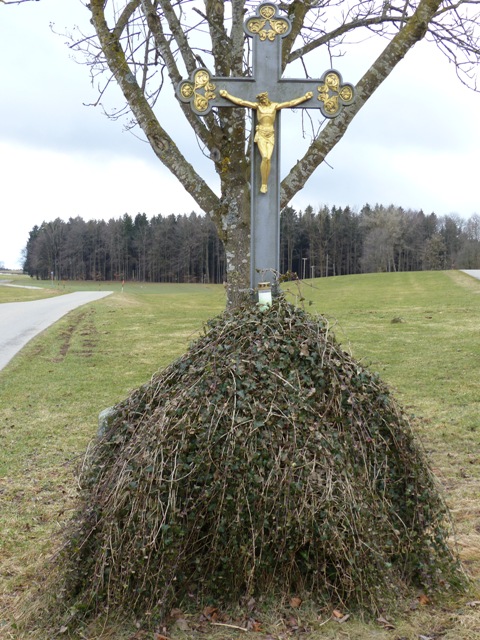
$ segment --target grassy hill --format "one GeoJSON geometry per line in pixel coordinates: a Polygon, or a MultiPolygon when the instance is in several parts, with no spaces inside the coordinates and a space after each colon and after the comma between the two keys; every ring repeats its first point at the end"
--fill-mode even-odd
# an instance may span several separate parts
{"type": "MultiPolygon", "coordinates": [[[[25,608],[28,597],[42,581],[44,561],[55,549],[55,536],[70,515],[76,490],[75,473],[90,440],[95,436],[98,412],[120,400],[187,349],[207,319],[222,311],[226,297],[221,285],[150,285],[107,283],[66,283],[59,286],[18,277],[13,282],[41,286],[39,290],[0,287],[0,303],[27,300],[83,289],[110,289],[114,295],[74,311],[31,343],[0,374],[0,634],[12,639],[44,639],[41,630],[16,630],[11,623],[25,608]]],[[[478,381],[480,377],[480,282],[454,271],[344,276],[288,285],[287,295],[293,303],[305,305],[309,312],[325,315],[342,346],[388,382],[398,399],[411,415],[414,427],[424,444],[452,512],[457,531],[457,540],[464,566],[476,582],[467,598],[441,603],[430,600],[428,594],[421,594],[395,621],[365,621],[333,615],[331,611],[312,611],[307,604],[285,603],[285,611],[265,612],[248,633],[209,616],[172,625],[164,635],[173,638],[208,638],[283,637],[304,629],[304,638],[417,639],[421,635],[432,638],[471,640],[480,634],[480,507],[480,433],[478,381]]],[[[85,632],[87,638],[148,638],[134,628],[119,627],[112,622],[100,630],[85,632]]]]}

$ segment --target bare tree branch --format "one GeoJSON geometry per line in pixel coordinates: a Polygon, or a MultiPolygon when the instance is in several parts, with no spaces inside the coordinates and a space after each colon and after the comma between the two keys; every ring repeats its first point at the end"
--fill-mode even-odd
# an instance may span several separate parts
{"type": "Polygon", "coordinates": [[[288,59],[288,64],[300,58],[324,45],[335,41],[349,33],[351,33],[361,28],[371,28],[375,26],[382,26],[388,24],[397,24],[401,23],[401,19],[393,16],[386,17],[378,16],[343,24],[336,29],[316,39],[311,41],[304,46],[291,53],[288,59]]]}
{"type": "Polygon", "coordinates": [[[304,25],[306,15],[314,3],[310,0],[300,2],[296,0],[288,7],[288,16],[291,22],[292,27],[289,35],[283,39],[282,52],[282,69],[284,70],[287,65],[290,61],[302,56],[304,54],[300,53],[296,58],[291,58],[291,50],[297,38],[300,34],[304,25]]]}
{"type": "Polygon", "coordinates": [[[138,8],[140,4],[140,0],[130,0],[125,7],[117,21],[114,29],[114,33],[117,38],[121,37],[125,28],[126,28],[132,16],[138,8]]]}
{"type": "Polygon", "coordinates": [[[185,32],[180,21],[172,7],[172,2],[169,0],[159,0],[164,15],[168,23],[168,25],[177,44],[187,70],[188,74],[192,74],[195,69],[198,65],[198,62],[194,55],[190,46],[185,32]]]}
{"type": "Polygon", "coordinates": [[[244,51],[244,38],[243,23],[245,15],[245,0],[232,0],[232,25],[230,38],[231,44],[231,51],[230,55],[231,63],[231,73],[235,76],[240,76],[244,71],[243,67],[244,51]]]}
{"type": "Polygon", "coordinates": [[[339,116],[329,122],[307,151],[301,160],[297,162],[289,174],[282,182],[281,207],[286,206],[328,154],[342,138],[347,128],[355,116],[361,109],[369,98],[413,46],[417,42],[425,36],[430,22],[443,0],[420,0],[416,11],[399,32],[392,40],[359,82],[356,87],[357,96],[355,102],[344,110],[339,116]]]}
{"type": "MultiPolygon", "coordinates": [[[[162,24],[155,7],[150,0],[141,0],[141,4],[149,27],[154,37],[156,47],[162,58],[167,68],[170,79],[173,86],[178,85],[182,78],[171,49],[171,45],[168,41],[163,30],[162,24]]],[[[181,103],[180,105],[186,118],[200,140],[211,149],[212,143],[211,135],[200,119],[193,113],[188,105],[181,103]]],[[[182,46],[186,46],[184,40],[181,41],[182,46]]],[[[213,124],[213,119],[210,123],[213,124]]]]}
{"type": "Polygon", "coordinates": [[[231,67],[230,56],[231,46],[230,39],[226,32],[224,25],[225,11],[225,4],[219,0],[205,0],[205,14],[203,14],[195,7],[195,11],[203,17],[209,26],[210,37],[212,45],[212,52],[216,65],[215,74],[221,76],[228,76],[231,67]]]}
{"type": "Polygon", "coordinates": [[[91,0],[92,20],[111,71],[120,87],[138,123],[144,132],[154,152],[160,160],[179,180],[197,202],[203,210],[213,210],[218,204],[218,198],[205,182],[185,159],[172,139],[159,123],[138,84],[128,65],[118,38],[108,27],[105,17],[104,8],[104,0],[91,0]]]}

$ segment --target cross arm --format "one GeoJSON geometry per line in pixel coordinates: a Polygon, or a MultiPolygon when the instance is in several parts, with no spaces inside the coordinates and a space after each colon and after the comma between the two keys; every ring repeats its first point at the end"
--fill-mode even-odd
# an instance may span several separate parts
{"type": "Polygon", "coordinates": [[[211,77],[209,71],[204,68],[199,68],[192,74],[191,79],[182,81],[177,87],[177,97],[183,102],[190,102],[192,111],[198,115],[204,116],[208,114],[212,107],[231,107],[235,105],[228,99],[219,94],[221,90],[237,97],[241,94],[243,100],[253,103],[258,92],[258,88],[254,78],[249,77],[245,78],[211,77]]]}
{"type": "Polygon", "coordinates": [[[207,69],[201,68],[194,72],[191,79],[182,81],[177,88],[177,97],[184,102],[190,102],[192,110],[198,115],[205,115],[214,107],[231,107],[237,105],[252,108],[257,101],[257,95],[262,92],[267,92],[271,101],[276,102],[287,107],[296,107],[312,109],[320,109],[324,117],[331,118],[337,116],[343,106],[347,106],[354,101],[354,87],[348,83],[343,83],[341,74],[335,70],[328,70],[318,79],[277,79],[273,77],[260,82],[254,78],[234,78],[212,77],[207,69]],[[237,102],[229,100],[224,92],[236,97],[237,102]],[[238,100],[243,101],[241,105],[238,100]]]}

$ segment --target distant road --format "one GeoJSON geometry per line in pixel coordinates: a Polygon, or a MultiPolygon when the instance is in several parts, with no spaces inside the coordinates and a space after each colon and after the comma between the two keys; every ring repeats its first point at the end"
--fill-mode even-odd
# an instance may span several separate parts
{"type": "Polygon", "coordinates": [[[461,271],[477,279],[480,279],[480,269],[478,270],[463,270],[461,271]]]}
{"type": "Polygon", "coordinates": [[[103,291],[101,292],[76,292],[41,300],[0,304],[0,370],[33,338],[75,308],[110,295],[112,291],[103,291]]]}

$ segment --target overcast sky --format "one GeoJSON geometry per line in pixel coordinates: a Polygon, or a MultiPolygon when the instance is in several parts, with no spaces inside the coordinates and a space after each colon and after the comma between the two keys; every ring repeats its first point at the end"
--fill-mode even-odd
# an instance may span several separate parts
{"type": "MultiPolygon", "coordinates": [[[[59,33],[79,25],[88,31],[89,12],[79,0],[43,0],[16,6],[0,5],[0,261],[6,268],[17,268],[32,226],[58,218],[108,219],[145,212],[148,217],[160,214],[200,212],[198,206],[155,157],[147,144],[125,130],[121,122],[109,121],[99,108],[83,106],[96,100],[87,68],[74,61],[63,37],[51,32],[50,22],[59,33]]],[[[366,203],[392,204],[432,212],[440,216],[455,213],[464,218],[480,212],[479,179],[480,119],[480,97],[461,85],[452,67],[432,44],[422,43],[413,49],[358,115],[345,136],[291,204],[298,209],[326,204],[361,208],[366,203]]],[[[299,157],[295,128],[284,118],[282,128],[282,160],[285,170],[299,157]]],[[[356,83],[371,62],[358,55],[342,58],[335,66],[341,70],[344,80],[356,83]]],[[[201,154],[191,146],[193,163],[201,163],[201,154]]],[[[205,167],[202,174],[214,181],[214,175],[205,167]]],[[[113,93],[109,99],[120,106],[118,95],[113,93]]],[[[300,121],[299,111],[288,116],[300,121]]],[[[318,78],[328,66],[322,65],[318,78]]],[[[177,121],[172,117],[172,131],[177,121]]]]}

